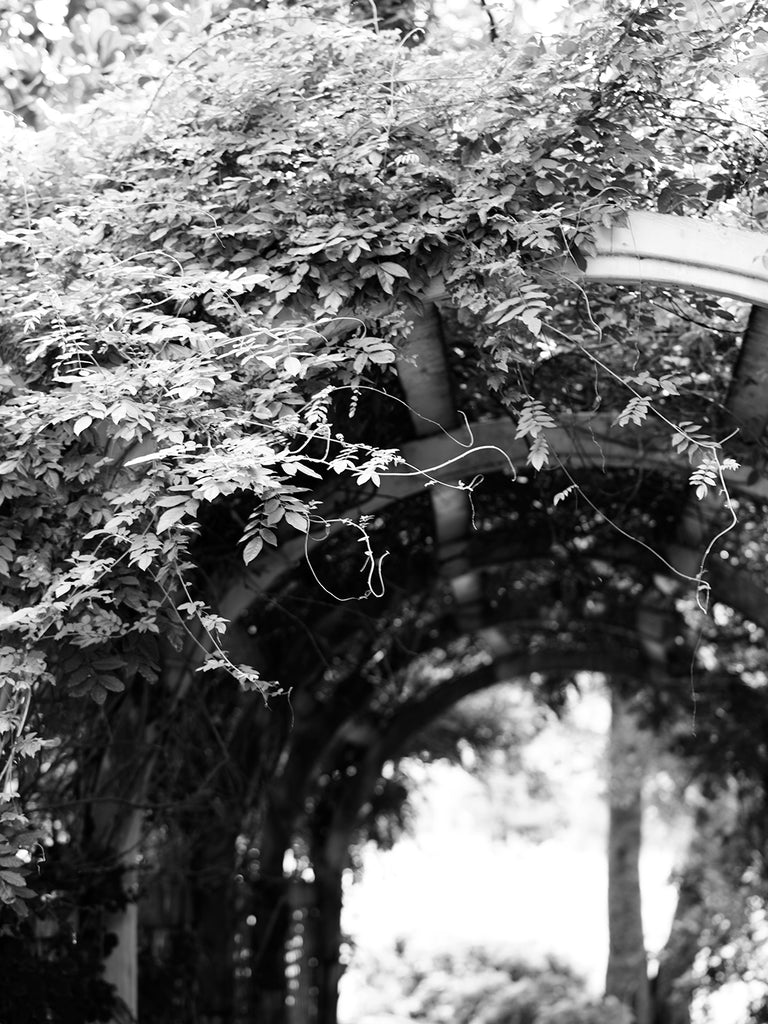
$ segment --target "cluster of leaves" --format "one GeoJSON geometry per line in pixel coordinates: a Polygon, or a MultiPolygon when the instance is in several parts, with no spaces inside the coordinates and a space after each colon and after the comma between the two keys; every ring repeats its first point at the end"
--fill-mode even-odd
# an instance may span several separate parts
{"type": "Polygon", "coordinates": [[[526,460],[534,469],[539,470],[549,461],[549,444],[543,431],[557,425],[540,401],[531,399],[525,403],[520,413],[515,438],[531,437],[532,443],[526,460]]]}
{"type": "MultiPolygon", "coordinates": [[[[549,259],[569,256],[579,265],[590,250],[592,228],[628,205],[652,205],[669,186],[669,153],[686,150],[678,108],[652,99],[684,86],[691,97],[712,68],[690,67],[690,43],[660,34],[636,15],[584,28],[578,39],[462,57],[406,49],[394,35],[370,33],[343,18],[240,8],[215,24],[180,16],[129,65],[115,64],[107,92],[47,134],[16,131],[3,164],[4,229],[0,257],[8,315],[0,341],[2,542],[4,659],[3,736],[11,736],[3,764],[27,750],[26,695],[37,686],[104,701],[135,678],[157,679],[158,644],[191,633],[245,684],[259,685],[254,670],[231,665],[215,636],[226,627],[209,600],[191,554],[202,506],[248,494],[252,506],[244,530],[246,562],[277,543],[281,528],[307,531],[317,512],[314,493],[328,474],[376,486],[398,453],[344,441],[331,419],[331,395],[380,377],[392,363],[409,314],[431,295],[453,301],[478,332],[477,353],[492,385],[522,407],[518,435],[531,438],[530,464],[546,465],[552,416],[512,381],[508,369],[541,353],[542,320],[563,283],[549,259]]],[[[732,39],[720,23],[698,28],[697,46],[728,54],[732,39]]]]}
{"type": "Polygon", "coordinates": [[[28,877],[39,857],[37,853],[42,833],[38,829],[31,827],[26,817],[6,804],[0,811],[0,904],[14,910],[19,917],[27,917],[26,900],[33,895],[27,885],[28,877]]]}
{"type": "MultiPolygon", "coordinates": [[[[198,191],[206,175],[221,180],[223,139],[210,140],[210,163],[193,187],[197,201],[176,217],[190,184],[157,150],[139,182],[148,195],[157,193],[157,171],[181,192],[165,210],[164,249],[156,248],[157,227],[125,183],[123,157],[107,151],[72,153],[69,130],[32,141],[20,132],[20,146],[5,166],[6,225],[2,262],[10,303],[2,343],[2,527],[4,703],[0,709],[4,795],[13,797],[12,761],[41,745],[26,723],[32,688],[59,684],[69,696],[89,695],[99,704],[137,675],[156,679],[159,637],[171,640],[202,625],[219,663],[234,669],[213,637],[225,624],[191,593],[189,549],[200,504],[245,491],[256,505],[245,531],[246,561],[255,557],[262,543],[276,544],[274,528],[280,521],[306,532],[313,505],[300,481],[317,479],[323,467],[364,482],[375,477],[396,455],[349,443],[329,429],[328,410],[332,389],[357,385],[363,372],[394,361],[391,343],[367,336],[359,320],[341,325],[348,344],[338,345],[329,318],[307,330],[290,324],[267,329],[251,295],[265,276],[244,267],[233,250],[210,262],[195,243],[196,219],[210,217],[198,191]],[[27,144],[40,160],[32,170],[27,144]]],[[[243,683],[258,681],[257,673],[240,671],[243,683]]],[[[134,154],[133,169],[146,157],[134,154]]]]}
{"type": "Polygon", "coordinates": [[[106,1021],[114,1018],[114,988],[104,978],[103,953],[115,939],[103,933],[104,914],[125,903],[118,874],[112,865],[106,867],[102,857],[72,858],[70,848],[57,828],[36,833],[38,855],[44,848],[46,881],[43,885],[39,870],[30,879],[30,887],[39,896],[42,888],[45,897],[32,904],[35,913],[26,914],[30,892],[14,907],[21,918],[13,927],[6,922],[0,929],[0,950],[13,981],[0,990],[0,1019],[34,1023],[48,1019],[64,1022],[89,1021],[106,1021]]]}
{"type": "Polygon", "coordinates": [[[12,0],[0,11],[0,109],[8,111],[34,127],[42,127],[58,119],[60,109],[71,109],[102,87],[110,74],[140,42],[145,35],[154,31],[172,12],[146,0],[132,0],[128,3],[90,4],[82,0],[66,3],[34,3],[29,0],[12,0]]]}

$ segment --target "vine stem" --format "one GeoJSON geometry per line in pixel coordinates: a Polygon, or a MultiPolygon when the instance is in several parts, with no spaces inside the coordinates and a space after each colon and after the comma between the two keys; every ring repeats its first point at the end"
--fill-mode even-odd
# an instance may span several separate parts
{"type": "MultiPolygon", "coordinates": [[[[724,468],[719,456],[722,445],[738,433],[738,427],[720,441],[702,441],[688,433],[684,428],[670,420],[649,401],[648,407],[654,416],[697,448],[708,450],[716,468],[726,507],[731,517],[731,522],[711,538],[702,554],[697,575],[692,577],[677,570],[657,552],[643,541],[632,537],[615,524],[591,502],[565,468],[558,456],[558,462],[568,478],[591,507],[623,535],[647,548],[678,576],[697,585],[696,602],[702,612],[707,613],[711,588],[703,578],[707,562],[716,543],[733,530],[738,522],[729,490],[724,477],[724,468]],[[701,593],[706,593],[706,598],[702,600],[701,593]]],[[[638,399],[646,400],[648,396],[644,396],[610,367],[592,353],[578,340],[570,337],[549,324],[548,328],[575,347],[593,363],[630,392],[638,399]]],[[[597,335],[599,344],[603,339],[603,330],[593,318],[589,296],[577,282],[577,287],[584,298],[588,318],[597,335]]]]}
{"type": "Polygon", "coordinates": [[[377,559],[374,554],[369,534],[363,525],[345,517],[335,519],[316,519],[315,522],[326,527],[326,539],[330,531],[331,527],[335,524],[352,528],[358,531],[361,535],[359,540],[364,546],[364,563],[362,571],[366,573],[366,589],[363,594],[346,597],[339,596],[329,589],[320,579],[312,563],[309,552],[309,529],[305,532],[304,549],[305,560],[311,574],[318,585],[326,594],[335,600],[345,603],[352,601],[363,600],[371,596],[378,598],[384,597],[385,587],[381,568],[385,558],[390,554],[387,550],[377,559]]]}

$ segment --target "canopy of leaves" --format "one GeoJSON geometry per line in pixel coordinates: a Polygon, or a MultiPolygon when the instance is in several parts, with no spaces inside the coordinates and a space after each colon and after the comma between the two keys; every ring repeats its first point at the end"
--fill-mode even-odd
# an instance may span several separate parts
{"type": "MultiPolygon", "coordinates": [[[[340,414],[363,385],[398,393],[389,374],[413,315],[432,297],[456,308],[456,359],[466,365],[465,407],[471,414],[523,407],[517,434],[533,443],[528,461],[538,470],[547,462],[546,433],[564,407],[581,409],[592,400],[582,379],[574,399],[564,384],[584,350],[569,340],[570,328],[595,319],[558,268],[567,254],[579,265],[590,252],[594,228],[637,206],[682,212],[710,209],[759,224],[762,164],[735,165],[733,151],[762,152],[760,136],[730,116],[721,97],[756,38],[745,10],[705,21],[686,11],[616,5],[611,17],[583,23],[570,37],[459,55],[403,46],[396,33],[371,33],[339,12],[321,16],[301,8],[235,9],[211,21],[181,15],[114,68],[91,101],[40,134],[4,121],[10,140],[1,168],[3,212],[0,258],[7,312],[0,344],[1,529],[3,702],[0,706],[6,794],[14,796],[13,764],[51,739],[37,721],[32,693],[89,695],[100,705],[137,679],[156,681],[165,647],[190,639],[247,687],[266,688],[252,664],[235,665],[216,637],[226,628],[216,601],[234,571],[231,559],[217,569],[204,554],[219,507],[239,518],[246,563],[276,545],[283,529],[306,534],[325,514],[317,503],[347,477],[354,486],[377,486],[400,457],[384,421],[374,422],[361,441],[340,414]],[[555,368],[540,384],[531,377],[543,359],[555,368]]],[[[667,308],[653,322],[659,366],[629,382],[637,392],[623,420],[641,424],[653,396],[676,397],[680,352],[660,354],[673,329],[667,308]]],[[[630,295],[603,359],[614,358],[614,383],[625,381],[637,351],[630,295]]],[[[20,909],[25,889],[13,863],[0,898],[20,909]]]]}

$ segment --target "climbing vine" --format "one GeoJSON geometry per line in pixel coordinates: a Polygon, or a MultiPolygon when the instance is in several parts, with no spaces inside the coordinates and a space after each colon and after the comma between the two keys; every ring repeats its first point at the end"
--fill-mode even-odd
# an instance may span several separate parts
{"type": "MultiPolygon", "coordinates": [[[[617,8],[611,21],[586,22],[571,36],[461,55],[405,47],[394,33],[368,31],[345,18],[300,8],[234,9],[209,24],[181,15],[129,62],[114,68],[103,92],[44,133],[8,124],[10,143],[2,162],[3,229],[0,256],[7,312],[0,337],[0,499],[0,571],[3,575],[0,717],[3,795],[0,900],[23,914],[26,872],[36,840],[15,803],[17,763],[55,742],[34,712],[36,691],[105,702],[137,679],[158,680],[161,643],[197,645],[199,666],[228,670],[245,687],[270,691],[253,667],[232,663],[199,555],[201,510],[215,504],[246,500],[241,536],[244,563],[255,563],[284,536],[340,525],[361,533],[368,591],[380,587],[381,557],[369,545],[364,523],[333,516],[322,507],[338,480],[373,489],[395,474],[418,472],[381,438],[354,439],[356,403],[369,387],[398,399],[393,366],[422,303],[436,301],[453,310],[474,341],[469,357],[483,383],[467,390],[467,415],[488,401],[514,415],[534,472],[550,465],[549,435],[564,408],[530,392],[535,369],[574,350],[572,340],[552,326],[566,318],[579,290],[556,270],[565,260],[581,268],[592,251],[595,225],[610,223],[629,208],[658,206],[696,212],[725,201],[743,221],[756,180],[728,179],[732,147],[756,134],[701,99],[717,58],[721,82],[738,62],[750,23],[692,23],[678,11],[674,34],[658,31],[659,9],[617,8]],[[348,431],[339,412],[341,394],[354,396],[348,431]],[[691,62],[694,45],[711,59],[691,62]]],[[[616,423],[639,427],[684,385],[685,372],[633,370],[624,353],[608,375],[631,395],[616,423]]],[[[663,415],[678,453],[694,456],[691,483],[702,498],[733,468],[703,427],[663,415]]],[[[596,359],[586,341],[578,343],[593,367],[596,359]]]]}

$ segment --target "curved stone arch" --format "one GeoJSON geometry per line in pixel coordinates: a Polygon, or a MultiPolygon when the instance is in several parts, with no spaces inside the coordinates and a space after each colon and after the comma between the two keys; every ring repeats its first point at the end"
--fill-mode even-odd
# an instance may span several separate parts
{"type": "Polygon", "coordinates": [[[660,214],[647,211],[632,211],[627,214],[625,221],[608,227],[598,226],[595,233],[595,254],[587,258],[585,270],[579,271],[571,261],[559,264],[558,271],[569,279],[630,284],[651,283],[701,291],[742,300],[757,305],[768,307],[768,265],[765,260],[768,247],[765,236],[760,233],[695,218],[660,214]]]}
{"type": "MultiPolygon", "coordinates": [[[[408,641],[405,659],[392,667],[398,674],[405,672],[420,659],[444,650],[447,644],[471,638],[485,654],[485,662],[469,672],[459,672],[445,684],[439,683],[424,694],[424,700],[435,690],[453,694],[450,704],[476,689],[503,682],[510,676],[510,665],[517,666],[511,675],[520,676],[535,671],[556,671],[563,666],[638,679],[652,672],[655,679],[671,675],[665,662],[681,629],[675,608],[641,603],[635,608],[629,603],[622,614],[614,606],[597,615],[571,614],[568,619],[575,633],[559,641],[562,631],[557,622],[536,616],[536,599],[544,606],[552,607],[552,578],[535,590],[507,594],[503,600],[485,609],[480,629],[468,629],[454,611],[438,606],[419,644],[408,641]],[[520,634],[536,633],[533,649],[526,649],[520,634]],[[465,691],[461,682],[449,686],[466,675],[471,688],[465,691]]],[[[342,692],[324,701],[325,715],[322,740],[313,751],[311,737],[304,734],[304,722],[312,734],[317,724],[314,708],[302,709],[297,699],[294,743],[297,763],[289,756],[282,767],[280,781],[293,794],[313,785],[320,775],[333,769],[339,751],[349,743],[366,748],[379,742],[389,724],[405,708],[422,704],[417,690],[394,697],[389,709],[375,707],[378,693],[375,683],[367,684],[354,673],[341,684],[342,692]],[[338,711],[329,713],[332,704],[338,704],[338,711]]],[[[717,564],[717,580],[712,582],[715,597],[768,629],[768,602],[763,591],[753,585],[750,576],[725,564],[717,564]]],[[[483,567],[505,567],[519,561],[519,551],[506,561],[498,562],[498,548],[491,542],[483,567]]],[[[623,550],[584,558],[598,562],[631,560],[630,544],[623,550]]],[[[529,559],[543,556],[545,550],[523,552],[529,559]]],[[[644,570],[652,567],[651,556],[647,556],[644,570]]],[[[250,728],[244,718],[243,728],[250,728]]]]}
{"type": "MultiPolygon", "coordinates": [[[[570,277],[619,282],[651,281],[727,295],[768,307],[768,267],[764,259],[768,247],[762,234],[693,218],[634,211],[627,214],[624,223],[596,229],[596,250],[582,273],[573,263],[561,263],[560,272],[570,277]]],[[[401,360],[397,368],[406,392],[411,392],[415,409],[414,426],[418,439],[403,447],[404,456],[415,468],[426,469],[454,459],[470,441],[465,428],[455,429],[458,419],[451,393],[435,304],[441,297],[436,288],[423,296],[426,305],[412,316],[412,331],[405,349],[416,354],[416,360],[401,360]],[[439,430],[425,437],[429,423],[439,430]]],[[[584,465],[638,466],[638,443],[627,443],[633,432],[623,430],[621,438],[610,436],[611,418],[603,416],[574,416],[570,423],[549,433],[552,444],[565,461],[578,459],[584,465]]],[[[507,457],[515,464],[524,465],[528,446],[514,438],[515,429],[509,420],[473,424],[470,434],[474,442],[439,478],[454,484],[463,476],[502,469],[507,457]]],[[[289,569],[301,555],[303,542],[292,542],[260,565],[242,584],[235,584],[221,602],[221,613],[226,618],[236,617],[249,599],[250,588],[268,589],[280,573],[289,569]]],[[[396,477],[389,475],[381,492],[358,511],[371,515],[399,497],[409,496],[424,485],[417,475],[396,477]]],[[[768,502],[768,481],[752,482],[747,468],[730,478],[734,489],[759,501],[768,502]]],[[[643,467],[670,470],[669,441],[640,450],[643,467]]],[[[438,525],[453,515],[457,534],[468,517],[460,501],[449,501],[443,512],[436,508],[438,525]]],[[[748,380],[742,383],[742,391],[755,384],[748,380]]],[[[746,376],[754,378],[754,366],[746,376]]]]}
{"type": "MultiPolygon", "coordinates": [[[[639,449],[626,441],[603,438],[599,430],[609,427],[609,417],[578,422],[574,433],[564,429],[549,432],[558,436],[552,443],[560,447],[565,464],[596,469],[616,469],[637,468],[639,449]]],[[[306,538],[298,537],[287,542],[259,562],[223,594],[218,606],[220,614],[231,621],[239,618],[258,597],[270,591],[286,575],[294,569],[305,553],[306,538]]],[[[507,464],[502,452],[522,463],[527,451],[525,443],[514,439],[515,425],[504,419],[476,424],[473,431],[478,442],[494,442],[501,451],[468,450],[466,458],[439,474],[444,483],[455,485],[460,480],[478,474],[504,471],[507,464]]],[[[721,585],[728,576],[731,582],[721,600],[768,629],[768,595],[761,601],[762,589],[748,584],[748,573],[735,570],[719,561],[712,566],[721,585]]],[[[394,503],[421,493],[425,486],[424,478],[415,473],[404,477],[385,478],[377,494],[357,509],[347,511],[348,516],[380,513],[394,503]]],[[[432,466],[451,457],[458,447],[449,435],[440,434],[412,442],[404,448],[414,465],[432,466]]],[[[728,475],[734,492],[762,504],[768,502],[768,479],[751,480],[748,469],[728,475]]],[[[673,543],[663,553],[674,566],[697,567],[700,550],[673,543]]],[[[647,460],[641,458],[643,467],[666,471],[687,472],[689,465],[686,460],[671,461],[666,453],[655,450],[647,460]]],[[[471,541],[465,536],[446,546],[445,561],[454,577],[460,575],[462,569],[460,548],[471,541]]],[[[636,555],[660,575],[675,575],[672,570],[638,545],[636,555]]],[[[701,502],[702,518],[709,519],[720,510],[701,502]]]]}
{"type": "MultiPolygon", "coordinates": [[[[695,223],[687,223],[680,238],[681,218],[662,218],[660,235],[657,215],[630,214],[623,238],[621,226],[598,234],[596,255],[587,262],[586,279],[637,283],[642,281],[706,290],[768,307],[768,278],[762,267],[763,244],[754,233],[746,239],[725,228],[728,245],[707,225],[696,236],[695,223]],[[649,223],[648,243],[645,249],[637,235],[649,223]]],[[[410,377],[421,401],[409,402],[415,412],[450,430],[456,428],[458,418],[455,408],[451,409],[450,379],[445,373],[445,364],[439,354],[439,347],[428,342],[415,352],[423,370],[410,377]]],[[[468,515],[461,505],[462,492],[445,487],[432,489],[432,494],[446,497],[444,502],[433,500],[437,549],[466,543],[468,515]]],[[[501,681],[499,675],[510,677],[536,671],[531,660],[505,653],[496,629],[492,644],[496,664],[480,678],[455,680],[456,686],[470,686],[469,693],[501,681]]],[[[423,484],[413,477],[389,477],[383,490],[359,512],[376,513],[397,500],[410,498],[423,484]]],[[[283,549],[269,565],[262,563],[261,583],[267,589],[280,576],[279,560],[289,570],[303,552],[303,542],[298,542],[290,552],[283,549]]],[[[431,447],[444,441],[444,435],[425,436],[409,448],[407,457],[418,467],[437,464],[431,447]]],[[[601,466],[606,455],[605,449],[586,457],[586,436],[578,452],[568,431],[564,438],[559,438],[565,457],[577,459],[582,465],[601,466]]],[[[611,449],[609,461],[614,466],[636,467],[638,460],[638,446],[625,444],[611,449]]],[[[571,668],[605,670],[605,662],[593,663],[584,652],[563,652],[571,668]]],[[[669,454],[658,449],[641,453],[643,466],[669,470],[669,454]]],[[[245,586],[227,595],[234,613],[246,606],[253,596],[245,586]]],[[[360,779],[348,780],[347,807],[355,811],[353,791],[362,786],[366,772],[361,770],[360,779]]],[[[379,744],[366,753],[370,763],[386,755],[386,749],[379,744]]],[[[523,466],[528,449],[518,442],[514,457],[523,466]]],[[[443,709],[429,709],[423,701],[417,710],[432,718],[443,709]]],[[[483,454],[489,462],[485,471],[499,471],[488,448],[483,454]]],[[[468,458],[457,472],[466,478],[473,472],[468,458]]],[[[638,650],[637,667],[628,665],[629,671],[641,671],[644,661],[638,650]]],[[[462,694],[450,695],[445,690],[439,695],[453,704],[462,694]]],[[[455,570],[458,576],[468,567],[457,558],[455,570]]],[[[561,267],[559,272],[579,276],[574,267],[561,267]]],[[[455,484],[460,477],[449,473],[444,482],[455,484]]],[[[605,437],[605,445],[615,446],[614,438],[605,437]]],[[[753,485],[745,478],[742,488],[747,490],[753,485]]],[[[417,436],[428,432],[414,425],[417,436]]],[[[644,646],[638,631],[638,649],[644,646]]],[[[628,658],[630,650],[623,650],[620,655],[628,658]]],[[[472,456],[482,463],[479,451],[472,456]]],[[[756,500],[766,500],[767,495],[755,496],[756,500]]],[[[438,296],[430,295],[425,297],[433,302],[438,296]]],[[[334,811],[343,814],[341,803],[334,811]]],[[[453,635],[462,635],[461,625],[453,635]]]]}
{"type": "MultiPolygon", "coordinates": [[[[611,662],[603,648],[592,652],[538,652],[534,654],[510,657],[498,678],[482,669],[463,675],[431,693],[421,701],[406,708],[382,735],[374,737],[373,743],[357,746],[358,757],[351,762],[345,758],[341,775],[342,789],[330,792],[324,785],[321,802],[311,799],[302,802],[301,811],[291,823],[291,836],[303,834],[309,851],[313,872],[314,913],[307,916],[304,935],[306,940],[308,925],[331,937],[330,945],[334,948],[341,930],[341,915],[344,901],[342,883],[343,872],[348,863],[348,852],[356,831],[365,818],[386,761],[401,755],[399,747],[408,744],[423,728],[464,697],[495,685],[540,672],[609,671],[613,674],[623,674],[624,665],[620,654],[611,662]]],[[[336,1005],[340,975],[334,960],[330,964],[322,957],[316,957],[315,964],[320,966],[320,975],[314,977],[322,1006],[336,1005]]]]}
{"type": "MultiPolygon", "coordinates": [[[[521,589],[507,588],[494,601],[484,605],[476,627],[470,626],[464,610],[437,600],[433,609],[419,615],[419,635],[398,646],[398,654],[387,658],[392,674],[400,677],[420,659],[445,650],[452,642],[472,641],[488,672],[497,661],[556,652],[563,627],[554,614],[541,616],[539,608],[553,609],[560,598],[557,566],[544,566],[540,585],[521,589]],[[532,636],[532,648],[525,645],[532,636]]],[[[651,669],[666,674],[665,658],[670,645],[680,630],[679,618],[673,606],[644,610],[629,603],[592,612],[580,606],[570,612],[566,654],[581,658],[586,651],[591,661],[579,667],[615,672],[619,660],[625,673],[636,676],[651,669]]],[[[338,748],[361,734],[361,724],[368,718],[385,713],[379,703],[378,682],[361,678],[355,668],[337,681],[332,692],[323,698],[321,707],[303,702],[299,693],[294,700],[294,725],[292,731],[292,753],[284,760],[280,773],[280,785],[294,793],[323,770],[338,748]],[[322,741],[315,745],[315,734],[321,718],[322,741]]],[[[506,559],[488,558],[486,565],[506,569],[518,563],[546,556],[548,548],[514,550],[506,559]]],[[[626,552],[611,553],[600,561],[626,561],[626,552]]],[[[407,689],[393,698],[394,706],[409,699],[407,689]]],[[[251,731],[247,715],[240,722],[241,729],[251,731]]],[[[360,664],[374,652],[372,645],[360,664]]],[[[372,729],[371,743],[378,730],[372,729]]]]}
{"type": "Polygon", "coordinates": [[[482,690],[536,674],[569,673],[580,671],[597,672],[615,676],[635,675],[641,666],[624,650],[611,650],[603,645],[568,651],[551,650],[528,653],[515,652],[512,648],[491,663],[454,676],[449,681],[437,685],[421,698],[405,702],[389,720],[380,734],[366,734],[366,743],[360,746],[364,764],[370,767],[358,772],[351,784],[345,783],[345,798],[339,802],[338,809],[340,814],[358,802],[361,787],[376,781],[385,762],[403,754],[403,747],[428,725],[465,697],[482,690]]]}
{"type": "MultiPolygon", "coordinates": [[[[556,621],[538,615],[537,608],[556,606],[558,571],[555,564],[543,567],[541,585],[517,590],[507,587],[500,598],[490,603],[483,602],[475,629],[468,626],[467,610],[436,604],[434,612],[421,620],[424,642],[407,641],[405,659],[392,666],[395,672],[404,672],[414,660],[444,649],[450,642],[472,637],[491,659],[511,657],[510,636],[525,630],[554,638],[562,631],[556,621]]],[[[589,646],[591,632],[617,645],[627,666],[630,662],[635,673],[644,671],[652,664],[664,673],[664,660],[674,637],[680,635],[681,625],[673,606],[660,607],[648,591],[633,613],[629,604],[620,616],[616,607],[596,616],[570,613],[569,621],[576,631],[576,642],[589,646]]],[[[746,571],[718,559],[713,562],[711,583],[713,599],[731,608],[763,628],[768,630],[768,596],[746,571]]],[[[478,572],[489,570],[508,571],[516,566],[545,559],[552,549],[545,541],[523,545],[496,535],[478,535],[470,559],[478,572]]],[[[331,715],[324,755],[342,737],[350,721],[365,713],[376,693],[355,676],[353,688],[348,693],[342,681],[344,715],[331,715]]],[[[579,560],[600,570],[606,564],[632,564],[647,574],[654,574],[657,559],[649,552],[626,541],[604,552],[579,554],[579,560]]],[[[296,698],[297,735],[301,733],[301,712],[296,698]]],[[[662,601],[663,592],[655,591],[662,601]]],[[[596,657],[605,648],[598,647],[596,657]]]]}
{"type": "MultiPolygon", "coordinates": [[[[603,615],[571,617],[571,623],[578,626],[578,635],[558,643],[556,637],[563,634],[557,624],[536,619],[522,600],[522,606],[512,618],[509,606],[500,605],[490,611],[482,628],[469,630],[457,625],[453,615],[435,619],[430,633],[424,636],[422,644],[410,646],[402,663],[397,665],[397,673],[408,672],[419,660],[446,650],[447,643],[471,639],[486,660],[467,672],[458,671],[450,680],[471,677],[475,688],[494,685],[509,678],[509,665],[518,666],[513,674],[520,677],[536,672],[555,672],[567,665],[569,671],[584,670],[637,678],[652,670],[655,677],[668,671],[658,664],[650,648],[657,640],[656,624],[635,615],[620,617],[613,608],[603,615]],[[527,649],[517,635],[524,630],[535,631],[540,648],[527,649]]],[[[403,695],[395,697],[388,716],[383,706],[375,707],[377,691],[357,681],[353,702],[343,701],[345,705],[321,748],[317,749],[311,767],[303,757],[306,774],[305,785],[331,769],[338,750],[350,742],[365,749],[377,743],[388,727],[388,722],[400,715],[400,709],[417,703],[448,684],[438,683],[428,689],[422,698],[403,695]]],[[[659,612],[657,624],[669,621],[674,629],[674,608],[659,612]]],[[[462,691],[452,690],[456,701],[467,694],[462,691]]]]}
{"type": "MultiPolygon", "coordinates": [[[[402,360],[397,367],[405,386],[414,395],[416,440],[402,447],[413,472],[385,475],[381,491],[354,512],[373,515],[395,501],[409,498],[424,487],[422,472],[441,465],[433,477],[450,486],[432,489],[439,545],[466,537],[468,515],[464,495],[451,489],[463,479],[525,463],[527,445],[514,437],[515,427],[510,420],[483,422],[459,430],[439,337],[439,320],[430,301],[421,313],[412,315],[417,365],[402,360]],[[425,415],[434,426],[454,427],[427,434],[425,415]]],[[[573,263],[559,267],[566,276],[617,282],[651,282],[709,291],[768,307],[768,268],[765,263],[766,243],[762,234],[691,218],[636,211],[628,213],[624,223],[596,229],[596,253],[587,260],[586,270],[580,273],[573,263]]],[[[605,415],[575,415],[568,423],[548,432],[549,441],[565,464],[591,467],[636,468],[685,471],[689,463],[672,455],[668,439],[659,435],[648,437],[627,429],[611,434],[612,417],[605,415]]],[[[293,568],[304,552],[304,540],[290,541],[227,590],[219,603],[220,614],[229,619],[237,618],[259,593],[270,589],[282,575],[293,568]]],[[[755,478],[748,467],[729,475],[730,490],[760,503],[768,503],[768,480],[755,478]]],[[[764,347],[754,345],[749,364],[735,389],[740,397],[762,405],[766,383],[755,383],[755,349],[764,347]]],[[[677,543],[674,558],[691,576],[698,570],[696,549],[677,543]]],[[[684,515],[708,522],[718,509],[690,503],[684,515]]],[[[428,300],[439,301],[439,296],[431,293],[428,300]]]]}
{"type": "Polygon", "coordinates": [[[399,755],[406,744],[429,724],[465,698],[480,691],[540,674],[569,674],[582,671],[621,677],[636,676],[639,667],[624,650],[612,650],[604,645],[600,648],[587,648],[575,651],[543,651],[522,655],[511,652],[498,658],[491,664],[457,676],[433,689],[421,699],[412,701],[402,707],[392,721],[393,728],[382,736],[382,750],[385,761],[399,755]]]}
{"type": "MultiPolygon", "coordinates": [[[[391,671],[398,676],[408,672],[419,660],[446,650],[448,644],[471,640],[486,672],[495,664],[505,664],[509,659],[568,654],[576,659],[586,655],[590,660],[578,667],[598,671],[618,671],[615,666],[620,661],[624,674],[636,676],[645,672],[654,664],[648,642],[657,640],[655,625],[639,618],[629,605],[620,609],[612,607],[597,615],[575,614],[569,619],[574,630],[567,641],[567,651],[560,648],[555,638],[563,632],[557,622],[540,618],[536,612],[535,597],[548,598],[552,582],[547,582],[534,594],[512,594],[489,610],[480,629],[467,629],[457,624],[455,614],[444,608],[437,608],[418,641],[410,640],[391,671]],[[519,637],[533,637],[532,649],[519,637]]],[[[339,681],[334,692],[323,699],[323,740],[311,754],[309,742],[293,743],[300,771],[307,780],[318,775],[341,744],[361,735],[361,724],[368,718],[385,716],[384,703],[377,707],[380,693],[376,679],[362,679],[355,671],[339,681]],[[329,713],[333,705],[338,711],[329,713]]],[[[314,705],[305,708],[297,702],[295,708],[294,738],[303,736],[303,723],[314,733],[320,713],[314,705]]],[[[676,625],[674,608],[660,610],[658,623],[669,622],[671,636],[676,625]]],[[[291,791],[296,792],[302,784],[285,761],[280,776],[292,776],[291,791]]],[[[405,690],[392,697],[394,707],[411,699],[405,690]]],[[[464,656],[457,651],[454,656],[457,662],[464,656]]],[[[244,719],[243,728],[251,728],[244,719]]]]}
{"type": "Polygon", "coordinates": [[[612,645],[599,635],[580,647],[559,648],[553,645],[534,651],[521,651],[511,640],[501,645],[495,640],[496,651],[489,662],[456,674],[432,687],[423,695],[406,699],[387,717],[371,721],[371,710],[362,706],[355,715],[345,719],[331,741],[325,745],[303,781],[301,809],[292,823],[292,830],[299,831],[311,805],[309,798],[317,785],[337,768],[342,751],[349,757],[349,744],[355,749],[357,770],[353,776],[345,778],[343,791],[334,802],[334,815],[338,821],[346,819],[347,827],[353,827],[362,804],[378,779],[384,762],[402,754],[409,741],[433,721],[465,697],[482,690],[537,674],[570,673],[581,671],[599,672],[613,677],[636,678],[649,669],[639,650],[635,651],[623,641],[612,645]]]}

